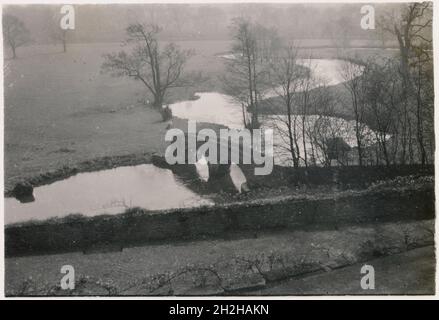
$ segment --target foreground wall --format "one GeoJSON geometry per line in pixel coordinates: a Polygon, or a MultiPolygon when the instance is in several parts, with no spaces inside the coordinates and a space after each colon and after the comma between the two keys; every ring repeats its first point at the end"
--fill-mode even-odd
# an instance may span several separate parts
{"type": "Polygon", "coordinates": [[[384,166],[344,166],[322,167],[303,167],[295,168],[289,167],[275,166],[272,173],[266,176],[261,175],[259,176],[254,175],[254,167],[250,165],[240,165],[251,185],[258,187],[277,187],[281,185],[314,185],[318,186],[325,185],[336,185],[342,189],[349,189],[355,187],[363,187],[380,180],[387,180],[410,175],[423,176],[434,176],[434,165],[393,165],[388,167],[384,166]]]}
{"type": "Polygon", "coordinates": [[[132,209],[121,215],[89,217],[75,216],[41,222],[36,222],[7,226],[5,230],[5,248],[7,256],[27,255],[71,251],[88,251],[99,246],[121,250],[125,246],[150,243],[213,237],[226,237],[231,234],[268,230],[293,229],[302,230],[311,229],[332,229],[344,224],[361,224],[371,222],[380,222],[430,219],[434,217],[434,195],[433,186],[429,185],[421,188],[392,189],[372,191],[342,192],[335,195],[321,195],[317,197],[292,198],[232,204],[225,206],[206,207],[163,211],[147,211],[140,209],[132,209]]]}

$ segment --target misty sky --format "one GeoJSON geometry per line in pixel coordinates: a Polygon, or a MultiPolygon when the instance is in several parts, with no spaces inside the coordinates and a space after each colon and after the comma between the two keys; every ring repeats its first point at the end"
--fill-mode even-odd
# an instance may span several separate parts
{"type": "MultiPolygon", "coordinates": [[[[156,23],[163,27],[162,37],[167,39],[180,40],[229,40],[229,27],[231,20],[236,17],[247,17],[267,27],[275,27],[281,36],[286,38],[327,39],[338,36],[343,32],[353,39],[376,39],[377,35],[371,31],[365,31],[360,28],[361,15],[360,10],[362,4],[159,4],[121,5],[113,4],[109,5],[75,5],[76,28],[71,41],[76,42],[118,42],[124,39],[124,30],[129,23],[135,22],[156,23]]],[[[32,33],[32,37],[35,43],[50,43],[50,29],[57,25],[57,21],[60,17],[59,10],[61,5],[28,5],[26,6],[4,6],[4,14],[11,14],[20,18],[32,33]]],[[[401,4],[374,4],[377,16],[389,10],[394,10],[401,4]]]]}

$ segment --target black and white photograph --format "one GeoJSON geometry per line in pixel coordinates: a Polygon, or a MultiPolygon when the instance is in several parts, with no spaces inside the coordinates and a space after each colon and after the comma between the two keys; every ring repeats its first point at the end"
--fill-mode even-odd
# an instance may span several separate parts
{"type": "MultiPolygon", "coordinates": [[[[436,293],[435,224],[435,143],[433,19],[433,2],[245,2],[123,2],[20,3],[2,2],[3,106],[3,170],[4,298],[147,297],[249,297],[413,296],[434,297],[436,293]]],[[[269,314],[263,304],[242,307],[242,314],[269,314]]],[[[168,314],[202,316],[203,310],[174,308],[168,314]]]]}

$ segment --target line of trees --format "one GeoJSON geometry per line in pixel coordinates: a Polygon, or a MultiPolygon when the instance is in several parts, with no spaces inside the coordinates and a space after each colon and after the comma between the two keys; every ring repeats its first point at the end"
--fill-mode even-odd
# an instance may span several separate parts
{"type": "Polygon", "coordinates": [[[232,20],[231,31],[233,42],[230,57],[226,62],[226,74],[223,78],[224,90],[229,95],[242,106],[244,125],[247,128],[259,128],[260,124],[259,122],[260,104],[264,97],[264,93],[267,87],[267,76],[269,73],[269,63],[272,58],[281,47],[281,42],[279,37],[274,29],[268,28],[244,18],[237,18],[232,20]]]}
{"type": "Polygon", "coordinates": [[[31,41],[30,34],[29,30],[28,30],[23,22],[15,16],[7,14],[3,16],[2,24],[3,28],[3,34],[4,44],[10,48],[12,53],[12,59],[15,59],[17,56],[17,49],[27,44],[31,41]]]}
{"type": "Polygon", "coordinates": [[[388,149],[388,143],[381,138],[378,145],[380,153],[386,164],[397,163],[419,163],[423,165],[433,162],[434,148],[434,96],[432,46],[432,2],[407,4],[398,15],[387,15],[380,18],[379,25],[381,29],[397,39],[399,44],[399,54],[397,59],[388,61],[382,66],[376,66],[370,61],[366,64],[365,83],[370,84],[366,89],[367,104],[373,111],[375,122],[379,128],[384,131],[390,130],[392,134],[390,153],[388,149]],[[376,86],[370,86],[373,82],[376,86]]]}
{"type": "MultiPolygon", "coordinates": [[[[17,49],[26,45],[32,43],[31,33],[22,20],[13,15],[5,14],[2,21],[4,46],[9,47],[12,54],[12,59],[17,59],[17,49]]],[[[47,22],[47,28],[51,39],[56,43],[62,45],[63,53],[67,52],[67,45],[72,31],[63,29],[60,26],[60,19],[59,12],[51,15],[47,22]]]]}
{"type": "Polygon", "coordinates": [[[379,61],[375,59],[350,61],[346,57],[340,72],[347,96],[330,88],[323,79],[315,79],[311,62],[303,66],[303,59],[299,64],[298,49],[291,43],[282,43],[274,30],[242,18],[234,20],[231,30],[233,38],[232,55],[226,64],[225,91],[243,106],[244,126],[252,128],[260,127],[262,109],[276,105],[276,116],[270,116],[277,121],[271,121],[280,136],[279,147],[285,151],[295,167],[321,164],[330,165],[335,161],[342,165],[355,164],[362,166],[368,164],[408,164],[419,163],[423,165],[433,162],[434,150],[434,127],[433,122],[434,100],[431,31],[432,13],[431,2],[407,4],[395,17],[380,17],[380,32],[387,32],[395,37],[400,45],[399,55],[379,61]],[[352,121],[340,121],[335,118],[340,105],[351,114],[352,121]],[[345,141],[354,136],[353,149],[345,141]]]}

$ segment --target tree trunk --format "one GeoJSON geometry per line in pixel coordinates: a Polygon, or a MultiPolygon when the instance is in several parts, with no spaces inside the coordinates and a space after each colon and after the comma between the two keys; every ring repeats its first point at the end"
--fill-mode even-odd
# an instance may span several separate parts
{"type": "Polygon", "coordinates": [[[296,168],[299,167],[299,162],[297,158],[295,148],[294,135],[292,129],[292,123],[291,114],[292,116],[291,107],[292,99],[290,95],[290,89],[289,91],[290,86],[288,82],[287,89],[286,97],[287,115],[287,119],[288,119],[287,123],[288,129],[288,134],[290,149],[291,154],[293,162],[293,166],[296,168]]]}
{"type": "Polygon", "coordinates": [[[416,92],[417,104],[416,116],[417,118],[417,138],[421,154],[421,165],[425,167],[426,161],[426,152],[424,144],[423,127],[423,121],[421,109],[422,108],[421,91],[421,85],[422,85],[421,81],[422,71],[419,59],[418,62],[419,63],[418,70],[417,93],[416,92]]]}
{"type": "Polygon", "coordinates": [[[154,98],[153,106],[158,110],[161,110],[163,107],[163,101],[161,97],[156,95],[154,98]]]}
{"type": "Polygon", "coordinates": [[[362,139],[360,129],[360,121],[359,108],[356,94],[354,93],[354,99],[353,104],[354,102],[355,122],[355,132],[357,144],[358,153],[359,167],[363,166],[363,156],[362,143],[362,139]]]}
{"type": "Polygon", "coordinates": [[[305,167],[308,167],[307,151],[306,146],[306,127],[305,129],[306,123],[307,110],[308,98],[308,85],[307,88],[304,94],[304,100],[302,120],[302,140],[304,151],[304,161],[305,167]]]}

